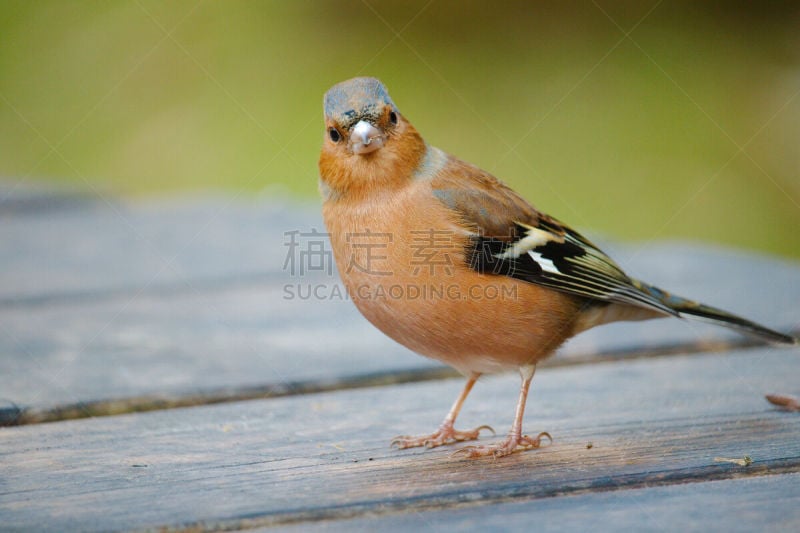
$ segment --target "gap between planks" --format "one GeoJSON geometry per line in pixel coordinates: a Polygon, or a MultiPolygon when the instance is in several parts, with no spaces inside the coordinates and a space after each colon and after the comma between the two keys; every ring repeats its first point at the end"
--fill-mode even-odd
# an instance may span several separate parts
{"type": "MultiPolygon", "coordinates": [[[[46,423],[85,418],[120,415],[130,413],[189,407],[308,394],[408,383],[431,381],[460,377],[459,372],[447,367],[394,370],[337,378],[275,383],[237,388],[211,389],[194,393],[149,395],[77,403],[45,408],[30,408],[14,405],[0,408],[0,427],[46,423]]],[[[552,368],[692,354],[718,354],[723,352],[746,349],[769,345],[757,339],[742,337],[725,341],[719,340],[669,344],[645,349],[621,349],[605,352],[592,352],[548,359],[540,364],[540,368],[552,368]]],[[[798,337],[800,329],[789,333],[798,337]]]]}

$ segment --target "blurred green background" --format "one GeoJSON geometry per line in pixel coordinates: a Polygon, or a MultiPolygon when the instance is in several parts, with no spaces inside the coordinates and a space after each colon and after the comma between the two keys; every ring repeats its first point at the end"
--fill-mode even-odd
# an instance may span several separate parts
{"type": "Polygon", "coordinates": [[[0,5],[0,176],[13,180],[65,182],[103,194],[164,195],[212,189],[239,196],[261,194],[316,199],[318,149],[322,138],[321,99],[328,86],[355,75],[373,75],[385,81],[396,103],[429,142],[492,171],[542,209],[576,227],[623,239],[684,238],[715,241],[800,258],[800,2],[510,2],[499,6],[481,2],[312,2],[110,1],[84,2],[4,0],[0,5]]]}

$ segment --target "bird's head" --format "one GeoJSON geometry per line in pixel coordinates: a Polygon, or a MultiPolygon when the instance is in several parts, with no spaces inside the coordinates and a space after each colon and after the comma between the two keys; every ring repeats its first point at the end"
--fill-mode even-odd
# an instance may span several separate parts
{"type": "Polygon", "coordinates": [[[320,169],[321,189],[326,197],[368,192],[402,185],[404,180],[408,180],[424,154],[425,143],[413,127],[401,114],[382,83],[374,78],[361,77],[341,82],[327,91],[324,98],[325,134],[319,164],[320,169]]]}

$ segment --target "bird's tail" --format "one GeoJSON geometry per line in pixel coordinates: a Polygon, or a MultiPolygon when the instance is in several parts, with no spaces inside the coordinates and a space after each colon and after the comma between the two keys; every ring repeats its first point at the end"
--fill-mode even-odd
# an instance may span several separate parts
{"type": "Polygon", "coordinates": [[[775,343],[788,344],[798,344],[798,339],[792,336],[780,333],[746,319],[719,309],[674,295],[653,286],[637,280],[632,280],[637,288],[653,297],[674,311],[680,316],[719,325],[775,343]]]}

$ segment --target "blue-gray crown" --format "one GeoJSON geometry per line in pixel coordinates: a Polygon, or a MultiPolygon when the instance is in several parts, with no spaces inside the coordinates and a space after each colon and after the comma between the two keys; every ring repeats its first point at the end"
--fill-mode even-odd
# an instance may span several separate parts
{"type": "Polygon", "coordinates": [[[379,80],[369,77],[358,77],[339,83],[327,91],[324,98],[324,110],[326,117],[335,121],[343,127],[348,128],[359,121],[365,119],[373,123],[380,118],[386,105],[390,105],[394,110],[398,112],[385,87],[379,80]]]}

